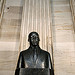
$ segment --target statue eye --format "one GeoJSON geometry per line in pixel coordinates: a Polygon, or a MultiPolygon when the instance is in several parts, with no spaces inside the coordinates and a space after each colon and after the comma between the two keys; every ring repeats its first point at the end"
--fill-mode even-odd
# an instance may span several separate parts
{"type": "Polygon", "coordinates": [[[31,38],[33,37],[32,35],[31,38]]]}

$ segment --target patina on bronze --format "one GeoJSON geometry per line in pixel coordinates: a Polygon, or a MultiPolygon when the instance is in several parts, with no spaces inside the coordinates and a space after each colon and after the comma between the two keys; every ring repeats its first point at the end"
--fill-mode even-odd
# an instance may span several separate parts
{"type": "MultiPolygon", "coordinates": [[[[48,68],[53,70],[52,64],[51,61],[50,55],[47,51],[43,50],[39,47],[39,40],[40,42],[39,36],[37,32],[31,32],[28,37],[28,42],[29,40],[30,45],[28,49],[20,52],[18,63],[17,65],[17,69],[20,68],[27,68],[25,69],[30,68],[40,68],[38,69],[43,68],[48,68]]],[[[52,73],[52,75],[53,75],[53,74],[52,73]]]]}

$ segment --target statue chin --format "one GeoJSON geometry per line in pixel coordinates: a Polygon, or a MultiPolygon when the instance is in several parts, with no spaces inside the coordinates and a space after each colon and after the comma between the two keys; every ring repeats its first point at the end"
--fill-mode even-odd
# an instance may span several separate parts
{"type": "Polygon", "coordinates": [[[33,46],[37,46],[39,44],[35,43],[34,42],[33,46]]]}

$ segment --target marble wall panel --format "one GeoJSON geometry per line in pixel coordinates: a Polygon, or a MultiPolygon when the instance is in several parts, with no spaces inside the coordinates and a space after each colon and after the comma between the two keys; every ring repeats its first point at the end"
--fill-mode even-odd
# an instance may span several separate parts
{"type": "Polygon", "coordinates": [[[18,41],[14,40],[16,41],[11,42],[13,41],[6,41],[4,42],[5,41],[0,41],[0,51],[18,51],[19,49],[19,39],[18,41]]]}
{"type": "Polygon", "coordinates": [[[51,41],[50,43],[51,39],[51,35],[50,22],[51,24],[50,17],[50,1],[48,0],[38,0],[40,1],[36,0],[25,0],[25,3],[23,9],[24,7],[23,14],[22,23],[22,27],[21,32],[22,30],[21,37],[22,37],[21,40],[22,40],[21,43],[21,48],[22,50],[28,48],[29,44],[28,43],[28,36],[27,38],[28,34],[32,31],[35,31],[39,33],[40,39],[40,44],[41,48],[42,48],[48,51],[49,50],[51,46],[50,47],[51,41]]]}
{"type": "Polygon", "coordinates": [[[19,46],[20,32],[21,23],[22,13],[23,2],[22,1],[24,0],[6,0],[5,9],[4,10],[4,14],[2,20],[2,22],[0,26],[0,75],[14,75],[14,72],[16,68],[17,60],[18,56],[19,46]]]}
{"type": "Polygon", "coordinates": [[[0,75],[14,75],[14,71],[2,70],[4,71],[0,71],[0,75]]]}
{"type": "Polygon", "coordinates": [[[74,56],[75,50],[74,33],[73,24],[71,13],[70,7],[69,0],[62,0],[64,1],[60,0],[61,1],[57,0],[53,0],[52,2],[52,6],[53,10],[52,8],[52,13],[53,27],[52,25],[53,33],[53,43],[54,41],[53,45],[54,51],[53,50],[54,56],[54,63],[55,75],[64,75],[62,74],[67,75],[75,75],[75,70],[74,72],[75,67],[74,69],[73,65],[74,67],[75,63],[73,63],[75,59],[74,60],[75,54],[74,56]],[[71,66],[72,64],[73,66],[71,66]]]}
{"type": "Polygon", "coordinates": [[[0,51],[0,70],[8,70],[9,72],[9,70],[13,71],[15,69],[15,65],[13,64],[16,64],[16,60],[18,60],[16,58],[18,54],[18,51],[0,51]]]}

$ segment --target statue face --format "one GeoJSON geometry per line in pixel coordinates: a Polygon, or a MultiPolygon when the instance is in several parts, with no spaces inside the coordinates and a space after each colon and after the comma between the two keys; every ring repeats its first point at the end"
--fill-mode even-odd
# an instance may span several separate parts
{"type": "Polygon", "coordinates": [[[38,34],[34,32],[35,33],[31,33],[29,37],[29,41],[31,45],[35,46],[39,44],[39,35],[38,34]]]}

